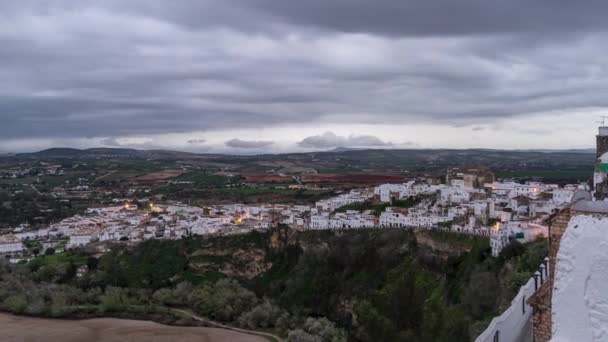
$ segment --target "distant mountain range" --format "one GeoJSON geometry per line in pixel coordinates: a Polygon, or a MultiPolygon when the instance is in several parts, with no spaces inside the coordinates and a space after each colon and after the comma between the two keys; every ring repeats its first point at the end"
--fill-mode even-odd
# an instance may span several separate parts
{"type": "MultiPolygon", "coordinates": [[[[589,148],[585,149],[533,149],[515,150],[511,150],[511,151],[532,152],[556,153],[595,153],[597,149],[593,148],[589,148]]],[[[508,151],[510,150],[505,150],[508,151]]]]}
{"type": "Polygon", "coordinates": [[[240,155],[191,153],[178,151],[107,148],[76,149],[72,148],[53,148],[37,152],[2,156],[2,161],[73,160],[128,160],[181,161],[202,167],[246,174],[272,174],[285,169],[314,169],[321,173],[332,174],[352,173],[387,174],[443,174],[446,168],[484,165],[507,177],[529,176],[540,177],[549,177],[564,182],[575,182],[586,179],[592,174],[595,155],[593,149],[547,150],[439,149],[354,149],[343,147],[329,151],[279,154],[240,155]]]}
{"type": "MultiPolygon", "coordinates": [[[[0,153],[0,157],[35,158],[64,158],[69,159],[96,158],[124,158],[147,159],[190,159],[222,157],[249,158],[257,156],[255,155],[241,156],[240,155],[218,154],[197,153],[167,150],[143,150],[120,148],[91,148],[87,149],[65,148],[51,148],[40,151],[29,153],[0,153]]],[[[364,151],[371,152],[380,152],[384,151],[391,153],[403,151],[413,152],[428,151],[452,151],[503,152],[507,153],[511,152],[534,153],[595,153],[595,149],[529,149],[511,150],[489,149],[378,149],[357,148],[349,147],[337,147],[331,150],[314,152],[276,154],[274,156],[328,153],[360,152],[364,151]]],[[[269,154],[256,155],[261,156],[269,157],[269,154]]]]}
{"type": "Polygon", "coordinates": [[[52,148],[31,153],[21,153],[14,155],[19,158],[56,158],[75,159],[98,158],[123,158],[146,159],[168,159],[191,158],[196,158],[202,156],[199,154],[179,151],[157,150],[144,150],[117,148],[92,148],[86,149],[64,148],[52,148]]]}

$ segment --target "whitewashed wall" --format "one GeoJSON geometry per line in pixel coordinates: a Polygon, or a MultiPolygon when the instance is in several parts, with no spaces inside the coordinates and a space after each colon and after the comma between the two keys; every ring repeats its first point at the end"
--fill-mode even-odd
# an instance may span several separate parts
{"type": "MultiPolygon", "coordinates": [[[[535,293],[535,282],[534,278],[530,278],[528,282],[521,287],[518,293],[511,303],[511,306],[500,315],[492,320],[488,327],[480,336],[476,338],[475,342],[532,342],[532,307],[525,302],[535,293]]],[[[543,272],[543,278],[546,282],[546,275],[547,273],[543,272]]],[[[541,281],[540,276],[538,279],[538,285],[540,288],[541,281]]]]}

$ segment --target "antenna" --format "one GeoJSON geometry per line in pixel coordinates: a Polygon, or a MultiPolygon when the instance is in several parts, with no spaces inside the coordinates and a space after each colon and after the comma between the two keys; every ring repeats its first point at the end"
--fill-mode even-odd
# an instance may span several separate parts
{"type": "Polygon", "coordinates": [[[607,125],[606,126],[606,122],[608,119],[608,115],[603,115],[599,117],[600,119],[601,120],[596,122],[602,125],[601,127],[606,127],[607,125]]]}

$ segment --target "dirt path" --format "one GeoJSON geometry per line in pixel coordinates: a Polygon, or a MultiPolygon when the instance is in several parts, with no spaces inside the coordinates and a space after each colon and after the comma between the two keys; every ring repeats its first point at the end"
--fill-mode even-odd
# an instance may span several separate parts
{"type": "Polygon", "coordinates": [[[111,174],[116,173],[116,171],[111,171],[107,173],[98,177],[93,180],[93,183],[100,180],[101,179],[108,176],[113,175],[111,174]]]}
{"type": "Polygon", "coordinates": [[[269,339],[274,342],[284,342],[281,338],[273,334],[257,331],[244,329],[233,327],[226,325],[200,317],[186,310],[178,309],[170,309],[179,313],[190,317],[198,321],[206,323],[208,325],[214,326],[219,328],[247,334],[261,336],[265,338],[265,341],[269,339]]]}
{"type": "Polygon", "coordinates": [[[106,318],[81,320],[56,320],[16,316],[0,313],[0,340],[7,342],[46,342],[51,341],[74,342],[86,341],[95,342],[239,342],[268,342],[267,338],[225,329],[215,328],[187,327],[179,327],[167,326],[152,322],[106,318]]]}

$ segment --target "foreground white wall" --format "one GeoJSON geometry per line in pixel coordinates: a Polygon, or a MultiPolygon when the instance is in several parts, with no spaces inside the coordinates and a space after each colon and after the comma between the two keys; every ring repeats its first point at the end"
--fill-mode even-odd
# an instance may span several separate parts
{"type": "Polygon", "coordinates": [[[511,303],[511,306],[500,315],[492,320],[488,327],[474,342],[532,342],[533,338],[532,314],[534,309],[525,302],[535,293],[537,287],[540,287],[541,283],[540,271],[542,274],[542,279],[546,281],[546,277],[548,270],[543,263],[539,272],[537,272],[537,279],[531,277],[528,282],[520,288],[518,293],[511,303]]]}
{"type": "Polygon", "coordinates": [[[557,256],[556,272],[552,298],[553,324],[553,335],[552,342],[585,341],[591,341],[595,342],[608,341],[608,218],[604,217],[582,216],[576,216],[570,222],[562,238],[557,256]]]}

